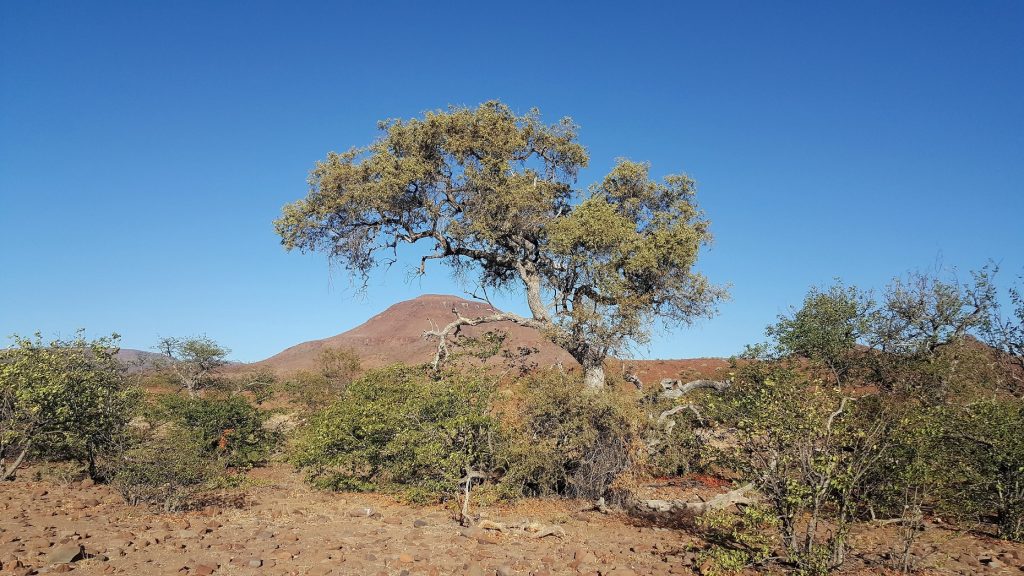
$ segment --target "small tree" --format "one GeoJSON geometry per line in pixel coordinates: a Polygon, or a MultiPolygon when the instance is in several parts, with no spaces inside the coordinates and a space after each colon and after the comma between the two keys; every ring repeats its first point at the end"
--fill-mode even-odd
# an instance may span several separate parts
{"type": "Polygon", "coordinates": [[[74,339],[58,340],[45,344],[38,333],[33,339],[14,336],[15,347],[0,352],[0,480],[12,479],[17,469],[33,449],[45,449],[54,454],[74,458],[87,463],[91,474],[96,475],[96,458],[120,437],[131,417],[138,398],[138,391],[132,384],[123,365],[116,359],[118,335],[88,341],[80,331],[74,339]]]}
{"type": "Polygon", "coordinates": [[[848,533],[867,485],[868,476],[884,455],[893,419],[884,413],[877,399],[840,397],[831,391],[820,389],[792,370],[773,364],[749,367],[738,378],[742,381],[730,390],[731,409],[737,417],[737,446],[734,464],[757,486],[776,516],[784,545],[791,560],[805,572],[824,573],[841,565],[845,561],[848,533]]]}
{"type": "Polygon", "coordinates": [[[998,303],[992,309],[992,317],[986,329],[985,336],[986,342],[1004,353],[1013,366],[1011,377],[1017,382],[1017,393],[1024,392],[1024,276],[1018,276],[1019,285],[1011,287],[1008,295],[1011,308],[1009,314],[1004,314],[998,303]]]}
{"type": "Polygon", "coordinates": [[[793,311],[788,315],[780,315],[777,323],[770,325],[766,331],[769,337],[774,338],[779,354],[805,357],[827,368],[837,385],[841,385],[856,362],[856,347],[867,334],[874,305],[870,295],[852,286],[848,287],[839,282],[824,291],[813,287],[805,298],[801,308],[793,311]]]}
{"type": "Polygon", "coordinates": [[[317,355],[318,370],[314,371],[298,371],[285,385],[286,390],[295,395],[307,408],[315,410],[325,407],[339,398],[340,396],[355,379],[362,369],[360,358],[353,350],[346,348],[324,348],[317,355]]]}
{"type": "Polygon", "coordinates": [[[447,340],[463,326],[508,321],[535,329],[566,350],[582,365],[588,387],[602,387],[605,381],[603,362],[610,353],[647,337],[653,318],[684,324],[711,315],[724,293],[693,269],[701,249],[710,241],[709,224],[696,205],[694,181],[684,175],[670,176],[659,182],[650,177],[648,164],[621,160],[604,179],[583,193],[575,188],[578,171],[588,164],[587,152],[576,140],[576,126],[567,118],[554,125],[542,124],[537,110],[518,117],[506,105],[492,101],[473,109],[455,107],[411,120],[389,120],[379,125],[385,135],[367,147],[330,154],[311,171],[309,196],[286,206],[275,224],[286,250],[322,251],[365,280],[382,258],[393,263],[399,244],[432,243],[433,250],[422,257],[416,273],[423,274],[430,260],[442,261],[463,277],[472,274],[483,288],[523,289],[531,317],[505,313],[476,318],[457,316],[445,327],[427,333],[440,341],[435,366],[447,356],[447,340]]]}
{"type": "Polygon", "coordinates": [[[226,357],[231,351],[206,336],[197,337],[181,338],[170,337],[161,339],[157,345],[157,349],[166,356],[169,364],[181,388],[187,390],[190,396],[197,396],[199,391],[211,385],[211,375],[213,371],[227,363],[226,357]]]}

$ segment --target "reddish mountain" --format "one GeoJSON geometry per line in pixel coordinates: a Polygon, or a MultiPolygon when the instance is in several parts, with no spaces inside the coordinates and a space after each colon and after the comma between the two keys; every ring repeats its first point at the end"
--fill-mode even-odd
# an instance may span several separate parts
{"type": "MultiPolygon", "coordinates": [[[[255,363],[255,367],[265,367],[282,374],[316,369],[318,353],[325,348],[349,348],[361,357],[364,368],[374,368],[393,363],[419,364],[432,361],[436,350],[436,340],[427,340],[422,336],[424,331],[443,326],[455,319],[454,308],[464,317],[473,318],[489,315],[499,311],[485,303],[448,295],[424,295],[413,299],[395,304],[356,328],[332,337],[302,343],[291,347],[268,359],[255,363]]],[[[505,350],[515,353],[521,348],[538,349],[524,361],[538,367],[548,367],[559,364],[568,369],[578,369],[579,365],[569,354],[533,330],[506,321],[473,327],[463,327],[461,335],[477,338],[489,331],[503,331],[507,334],[503,344],[505,350]]],[[[729,363],[716,357],[680,360],[624,360],[610,359],[607,367],[609,375],[622,372],[623,364],[646,384],[655,385],[663,378],[679,378],[720,377],[727,369],[729,363]]],[[[505,367],[509,362],[499,354],[489,360],[488,364],[499,367],[505,367]]]]}
{"type": "MultiPolygon", "coordinates": [[[[488,304],[448,295],[424,295],[413,299],[395,304],[358,327],[333,337],[301,343],[256,364],[283,373],[317,368],[317,354],[324,348],[338,347],[352,349],[361,357],[364,368],[372,368],[398,362],[413,364],[432,361],[436,350],[436,340],[426,340],[423,336],[424,331],[443,326],[455,319],[454,308],[464,317],[474,318],[498,312],[488,304]]],[[[535,330],[507,322],[462,328],[462,335],[477,337],[489,331],[503,330],[507,335],[503,347],[512,352],[518,351],[519,347],[537,348],[538,352],[529,356],[528,362],[544,368],[561,362],[565,367],[578,367],[577,363],[563,350],[554,345],[535,330]]],[[[498,365],[506,361],[500,357],[494,357],[488,363],[498,365]]]]}

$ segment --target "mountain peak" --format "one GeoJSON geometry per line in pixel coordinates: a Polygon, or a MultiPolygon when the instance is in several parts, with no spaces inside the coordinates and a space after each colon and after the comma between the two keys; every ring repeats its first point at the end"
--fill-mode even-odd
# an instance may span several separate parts
{"type": "MultiPolygon", "coordinates": [[[[433,360],[437,343],[423,338],[424,332],[447,324],[456,318],[455,313],[471,318],[489,315],[500,311],[486,302],[443,294],[423,294],[412,299],[396,303],[355,328],[332,337],[301,343],[257,364],[282,373],[316,369],[318,353],[324,348],[349,348],[361,357],[364,368],[372,368],[398,362],[410,364],[424,363],[433,360]]],[[[535,330],[507,322],[498,322],[472,327],[464,327],[460,333],[465,336],[477,337],[489,331],[501,330],[507,333],[503,348],[515,353],[521,348],[536,348],[537,352],[531,355],[528,361],[542,367],[560,364],[567,367],[577,366],[576,362],[563,350],[552,343],[535,330]]],[[[505,360],[498,355],[489,362],[500,363],[505,360]]]]}

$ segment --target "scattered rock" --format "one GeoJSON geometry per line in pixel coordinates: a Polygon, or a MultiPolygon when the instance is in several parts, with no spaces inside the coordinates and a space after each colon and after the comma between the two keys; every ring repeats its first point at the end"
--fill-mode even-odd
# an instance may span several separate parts
{"type": "Polygon", "coordinates": [[[378,511],[371,507],[357,507],[349,511],[349,517],[375,517],[380,515],[378,511]]]}

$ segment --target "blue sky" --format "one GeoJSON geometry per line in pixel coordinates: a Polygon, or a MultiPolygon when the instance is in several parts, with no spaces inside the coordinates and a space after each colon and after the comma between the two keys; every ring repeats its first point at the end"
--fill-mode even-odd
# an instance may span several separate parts
{"type": "MultiPolygon", "coordinates": [[[[122,333],[124,347],[150,349],[159,336],[205,333],[233,349],[236,360],[262,359],[290,345],[348,330],[395,301],[427,292],[461,292],[441,267],[410,283],[402,265],[375,276],[362,298],[323,257],[284,253],[270,224],[284,204],[306,194],[305,173],[325,153],[371,142],[377,120],[496,98],[523,112],[536,105],[549,121],[572,115],[592,159],[579,184],[597,181],[618,157],[650,161],[656,175],[683,171],[695,178],[716,239],[699,264],[714,281],[732,284],[732,297],[716,319],[673,333],[658,332],[641,357],[728,355],[761,337],[764,325],[802,297],[808,287],[835,278],[873,288],[910,269],[977,268],[991,258],[1003,263],[1005,281],[1024,270],[1024,2],[747,2],[685,3],[605,2],[483,3],[21,2],[6,0],[0,11],[0,333],[122,333]]],[[[524,310],[516,297],[498,299],[507,309],[524,310]]]]}

